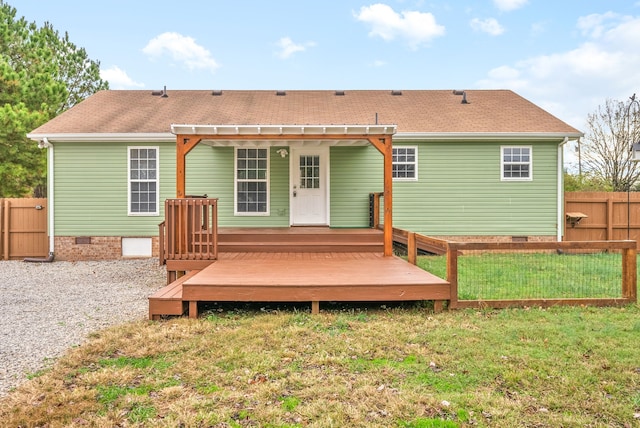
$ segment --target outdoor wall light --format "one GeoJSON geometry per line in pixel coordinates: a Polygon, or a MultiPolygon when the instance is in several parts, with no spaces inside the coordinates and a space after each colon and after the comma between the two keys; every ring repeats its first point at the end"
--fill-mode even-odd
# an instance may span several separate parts
{"type": "Polygon", "coordinates": [[[277,150],[277,152],[282,158],[286,158],[288,156],[288,152],[287,149],[282,148],[282,149],[277,150]]]}

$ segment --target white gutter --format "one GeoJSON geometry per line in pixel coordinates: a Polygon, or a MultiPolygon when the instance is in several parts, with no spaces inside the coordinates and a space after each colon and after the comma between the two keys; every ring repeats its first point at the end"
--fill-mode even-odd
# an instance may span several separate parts
{"type": "Polygon", "coordinates": [[[529,141],[540,140],[555,140],[567,138],[578,138],[583,136],[582,132],[569,134],[565,133],[546,133],[542,132],[530,133],[523,132],[493,133],[457,132],[459,133],[396,133],[393,138],[395,142],[406,142],[434,140],[442,141],[445,140],[486,141],[507,140],[529,141]]]}
{"type": "Polygon", "coordinates": [[[46,138],[51,143],[56,142],[129,142],[133,143],[140,142],[175,142],[175,135],[168,132],[166,133],[67,133],[27,134],[27,138],[39,142],[46,138]]]}

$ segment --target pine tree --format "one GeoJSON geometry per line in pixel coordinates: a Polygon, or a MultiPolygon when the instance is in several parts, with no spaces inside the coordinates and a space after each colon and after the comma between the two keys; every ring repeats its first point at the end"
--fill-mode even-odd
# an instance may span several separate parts
{"type": "Polygon", "coordinates": [[[38,148],[36,144],[25,137],[27,133],[99,90],[108,89],[108,84],[99,77],[99,62],[89,59],[85,49],[79,48],[69,40],[68,33],[62,36],[47,22],[40,28],[34,23],[29,23],[23,18],[16,18],[17,10],[0,0],[0,197],[42,196],[46,185],[46,152],[38,148]]]}

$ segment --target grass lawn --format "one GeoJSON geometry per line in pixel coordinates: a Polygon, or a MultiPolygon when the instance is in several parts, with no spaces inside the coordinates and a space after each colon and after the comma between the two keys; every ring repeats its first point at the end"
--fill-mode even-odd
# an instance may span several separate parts
{"type": "Polygon", "coordinates": [[[200,427],[439,427],[476,426],[505,427],[631,427],[640,425],[640,359],[638,355],[640,332],[640,305],[617,308],[565,308],[446,312],[435,314],[420,306],[380,307],[348,306],[325,308],[321,314],[316,316],[289,308],[285,310],[250,310],[245,306],[210,312],[198,320],[176,319],[159,322],[141,321],[98,332],[85,344],[68,352],[52,369],[39,374],[0,401],[0,423],[4,426],[135,426],[200,427]]]}
{"type": "MultiPolygon", "coordinates": [[[[492,253],[461,255],[458,259],[458,294],[460,300],[476,300],[544,298],[621,298],[622,259],[620,254],[612,253],[577,254],[535,253],[513,252],[515,253],[492,253]]],[[[446,278],[446,256],[420,256],[417,261],[418,266],[442,278],[446,278]]]]}

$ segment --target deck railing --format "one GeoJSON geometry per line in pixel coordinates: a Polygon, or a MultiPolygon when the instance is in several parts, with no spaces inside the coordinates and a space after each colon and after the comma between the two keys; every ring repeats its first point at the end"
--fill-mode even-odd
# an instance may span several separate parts
{"type": "Polygon", "coordinates": [[[165,264],[167,260],[215,260],[217,256],[217,198],[184,198],[180,199],[166,199],[165,204],[165,221],[159,224],[159,260],[161,265],[165,264]]]}
{"type": "Polygon", "coordinates": [[[384,192],[373,192],[369,194],[369,224],[371,228],[380,228],[381,224],[380,220],[381,218],[381,200],[384,196],[384,192]]]}

